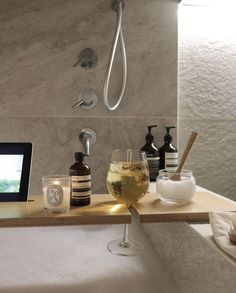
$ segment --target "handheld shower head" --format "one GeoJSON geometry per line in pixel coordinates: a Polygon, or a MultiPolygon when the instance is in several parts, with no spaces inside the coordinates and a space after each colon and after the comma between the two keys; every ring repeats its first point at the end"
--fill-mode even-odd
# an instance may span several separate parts
{"type": "Polygon", "coordinates": [[[112,9],[116,12],[117,16],[117,20],[114,38],[113,37],[112,48],[110,54],[107,71],[106,73],[104,86],[103,91],[103,95],[104,103],[108,110],[112,111],[116,109],[119,105],[124,95],[125,90],[126,86],[127,76],[127,60],[124,40],[122,30],[121,24],[122,22],[122,10],[124,6],[124,0],[112,0],[112,9]],[[118,41],[120,41],[123,63],[122,85],[116,102],[112,107],[109,103],[108,98],[108,91],[113,63],[116,51],[118,41]]]}
{"type": "Polygon", "coordinates": [[[119,4],[122,3],[122,10],[124,7],[124,0],[112,0],[111,7],[115,12],[117,12],[119,8],[119,4]]]}

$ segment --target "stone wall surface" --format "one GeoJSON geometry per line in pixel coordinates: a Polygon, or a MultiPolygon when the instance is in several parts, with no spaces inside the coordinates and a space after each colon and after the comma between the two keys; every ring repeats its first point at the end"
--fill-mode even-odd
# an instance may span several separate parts
{"type": "Polygon", "coordinates": [[[196,177],[198,185],[230,198],[236,201],[236,186],[235,182],[236,166],[236,148],[234,147],[236,143],[236,70],[236,45],[235,18],[230,7],[223,5],[220,11],[202,6],[198,7],[183,6],[179,18],[179,111],[178,115],[179,123],[179,147],[182,152],[185,145],[189,134],[194,130],[199,134],[190,156],[185,167],[193,170],[196,177]]]}
{"type": "MultiPolygon", "coordinates": [[[[30,194],[41,194],[41,177],[48,174],[67,173],[73,161],[73,153],[82,149],[78,137],[81,129],[89,127],[97,132],[97,141],[91,150],[91,155],[87,162],[91,165],[93,176],[93,192],[106,192],[105,181],[109,160],[112,150],[118,147],[128,147],[139,148],[144,144],[145,126],[149,124],[157,124],[159,128],[153,132],[160,139],[156,145],[161,146],[165,125],[177,124],[177,2],[173,0],[126,0],[123,12],[123,31],[126,45],[128,62],[128,78],[125,96],[119,108],[113,112],[108,111],[104,105],[102,95],[105,74],[117,16],[111,9],[111,2],[107,0],[21,0],[0,0],[0,121],[0,141],[30,141],[34,143],[34,153],[30,194]],[[98,105],[91,110],[79,109],[72,109],[72,105],[77,102],[80,91],[87,88],[95,90],[98,95],[98,105]],[[72,66],[77,62],[79,51],[88,47],[95,49],[98,55],[98,64],[94,69],[86,70],[78,66],[72,66]]],[[[121,81],[121,57],[118,49],[109,93],[113,102],[121,81]]]]}
{"type": "Polygon", "coordinates": [[[186,223],[176,222],[174,223],[161,223],[141,224],[144,230],[148,236],[156,251],[165,265],[173,279],[173,281],[179,288],[181,293],[187,293],[191,292],[196,293],[200,292],[215,293],[229,293],[233,291],[236,285],[235,274],[235,269],[236,265],[234,260],[226,255],[214,244],[205,239],[186,223]]]}

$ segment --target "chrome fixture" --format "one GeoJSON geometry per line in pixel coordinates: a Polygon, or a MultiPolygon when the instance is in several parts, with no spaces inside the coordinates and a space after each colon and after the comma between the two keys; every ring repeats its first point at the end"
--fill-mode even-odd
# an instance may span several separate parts
{"type": "Polygon", "coordinates": [[[116,109],[119,105],[123,97],[125,90],[127,78],[127,62],[125,46],[122,30],[122,9],[124,8],[124,4],[123,0],[112,0],[112,9],[116,12],[117,16],[117,21],[115,33],[112,44],[112,48],[110,54],[107,71],[106,74],[104,86],[103,93],[104,102],[108,110],[112,111],[116,109]],[[108,101],[108,91],[110,80],[111,72],[115,55],[117,47],[118,41],[119,40],[121,44],[122,55],[123,65],[122,80],[122,84],[120,92],[116,102],[115,105],[111,106],[108,101]]]}
{"type": "Polygon", "coordinates": [[[79,135],[79,139],[80,141],[83,145],[84,149],[84,153],[85,155],[89,155],[90,153],[90,146],[96,142],[96,132],[93,130],[89,128],[86,128],[82,129],[79,135]]]}
{"type": "Polygon", "coordinates": [[[98,61],[98,57],[97,52],[90,48],[84,48],[80,53],[78,57],[78,61],[73,65],[74,67],[78,65],[79,65],[83,68],[88,69],[94,68],[97,65],[98,61]]]}
{"type": "Polygon", "coordinates": [[[94,90],[90,89],[84,89],[79,93],[78,102],[77,102],[71,107],[74,109],[78,107],[80,107],[84,109],[90,109],[96,106],[98,98],[96,92],[94,90]]]}

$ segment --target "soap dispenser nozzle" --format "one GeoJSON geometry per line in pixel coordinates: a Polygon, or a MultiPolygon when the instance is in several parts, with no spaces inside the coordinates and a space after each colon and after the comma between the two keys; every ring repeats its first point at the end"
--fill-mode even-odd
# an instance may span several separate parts
{"type": "Polygon", "coordinates": [[[149,125],[151,126],[147,126],[148,130],[148,133],[151,134],[152,127],[153,128],[158,126],[156,125],[149,125]]]}
{"type": "Polygon", "coordinates": [[[146,136],[146,141],[152,142],[154,138],[151,132],[152,128],[157,127],[157,125],[149,125],[151,126],[147,126],[148,130],[148,132],[146,136]]]}
{"type": "Polygon", "coordinates": [[[175,128],[177,128],[175,126],[171,126],[169,127],[165,127],[167,132],[168,135],[170,130],[170,129],[175,128]]]}
{"type": "Polygon", "coordinates": [[[177,128],[175,126],[172,126],[168,127],[164,127],[166,128],[166,132],[167,132],[164,137],[164,141],[167,143],[171,143],[172,141],[172,136],[170,134],[170,129],[175,128],[177,128]]]}

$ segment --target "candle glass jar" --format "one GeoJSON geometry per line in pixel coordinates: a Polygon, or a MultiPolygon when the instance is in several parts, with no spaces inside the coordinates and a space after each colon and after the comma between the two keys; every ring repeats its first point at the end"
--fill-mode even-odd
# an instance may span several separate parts
{"type": "Polygon", "coordinates": [[[44,210],[48,212],[67,212],[70,208],[70,177],[66,175],[53,175],[51,176],[46,176],[42,177],[43,200],[44,210]]]}
{"type": "Polygon", "coordinates": [[[159,175],[157,178],[157,191],[162,201],[167,203],[178,204],[185,204],[191,202],[196,192],[196,182],[191,170],[182,170],[180,174],[175,172],[164,169],[159,171],[159,175]]]}

